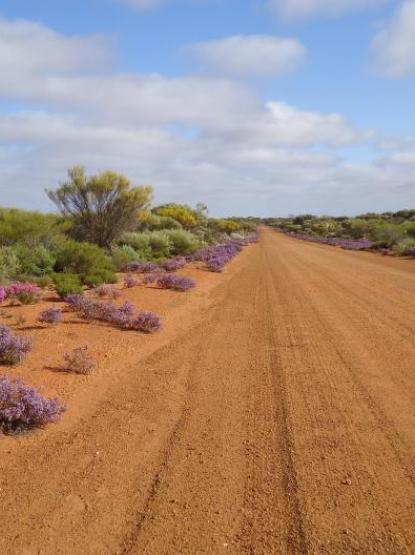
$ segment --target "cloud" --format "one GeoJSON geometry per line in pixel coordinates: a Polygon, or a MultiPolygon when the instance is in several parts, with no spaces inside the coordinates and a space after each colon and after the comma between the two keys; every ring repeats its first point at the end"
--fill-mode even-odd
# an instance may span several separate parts
{"type": "Polygon", "coordinates": [[[306,49],[298,40],[291,38],[282,38],[274,36],[260,35],[239,35],[222,39],[206,41],[192,45],[188,49],[196,59],[213,70],[226,75],[247,76],[276,76],[288,73],[296,69],[306,56],[306,49]]]}
{"type": "Polygon", "coordinates": [[[374,59],[374,67],[379,73],[392,78],[399,78],[415,74],[415,0],[405,0],[391,19],[385,23],[375,36],[371,44],[371,48],[374,59]]]}
{"type": "Polygon", "coordinates": [[[112,63],[112,44],[107,38],[99,37],[90,37],[64,36],[48,28],[41,24],[23,20],[11,21],[0,18],[0,71],[3,76],[7,76],[7,80],[17,80],[21,75],[25,78],[29,75],[41,77],[51,73],[58,74],[69,74],[101,68],[112,63]]]}
{"type": "Polygon", "coordinates": [[[301,211],[348,212],[399,207],[404,203],[415,202],[415,192],[409,186],[413,173],[410,157],[399,155],[400,149],[379,153],[376,163],[353,165],[341,155],[343,147],[367,148],[371,133],[358,128],[341,115],[301,109],[276,99],[266,102],[247,84],[225,78],[194,76],[171,78],[159,75],[120,74],[111,64],[114,58],[111,44],[99,37],[67,37],[39,24],[24,21],[12,22],[0,20],[0,72],[8,78],[0,80],[0,102],[5,101],[0,117],[0,187],[2,203],[30,208],[50,208],[43,190],[60,182],[65,176],[66,168],[79,163],[86,165],[91,173],[108,168],[126,173],[136,183],[153,183],[156,188],[156,202],[174,201],[194,203],[206,200],[214,214],[281,214],[301,211]],[[20,109],[10,108],[9,100],[20,109]]]}
{"type": "Polygon", "coordinates": [[[316,17],[336,17],[351,12],[363,10],[369,8],[374,8],[382,6],[392,0],[268,0],[268,6],[276,13],[284,19],[290,20],[299,19],[306,19],[316,17]]]}

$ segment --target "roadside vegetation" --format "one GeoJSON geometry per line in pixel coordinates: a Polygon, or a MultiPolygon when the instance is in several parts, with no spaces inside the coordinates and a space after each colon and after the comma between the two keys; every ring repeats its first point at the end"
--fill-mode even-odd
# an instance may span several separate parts
{"type": "Polygon", "coordinates": [[[300,239],[339,246],[346,249],[361,250],[374,250],[386,255],[415,256],[415,210],[401,210],[396,212],[374,213],[365,214],[355,217],[331,217],[325,216],[319,217],[308,214],[289,218],[272,218],[263,220],[264,224],[274,227],[300,239]]]}
{"type": "MultiPolygon", "coordinates": [[[[0,308],[42,303],[36,318],[39,329],[45,332],[65,326],[65,313],[73,313],[79,320],[152,335],[162,328],[161,317],[150,311],[136,308],[131,302],[121,299],[125,291],[138,286],[147,286],[161,290],[168,289],[182,294],[196,288],[196,280],[179,273],[189,264],[197,265],[205,271],[220,272],[244,246],[256,240],[256,223],[248,219],[217,219],[209,217],[207,207],[201,203],[194,207],[174,203],[152,207],[152,187],[133,187],[125,176],[109,171],[88,177],[83,167],[76,167],[68,171],[68,181],[46,192],[58,211],[52,214],[0,208],[0,308]],[[61,301],[61,306],[43,305],[46,296],[48,301],[61,301]]],[[[57,420],[66,408],[59,400],[43,398],[40,392],[19,381],[0,376],[0,431],[13,434],[57,420]]],[[[0,364],[7,367],[19,364],[34,346],[30,337],[17,335],[0,321],[0,364]]],[[[63,372],[88,376],[96,365],[86,344],[64,355],[63,372]]]]}

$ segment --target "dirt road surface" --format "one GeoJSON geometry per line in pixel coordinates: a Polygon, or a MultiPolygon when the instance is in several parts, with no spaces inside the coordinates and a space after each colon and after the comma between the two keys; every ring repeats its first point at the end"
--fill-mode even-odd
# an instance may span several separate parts
{"type": "Polygon", "coordinates": [[[179,330],[150,340],[160,342],[150,353],[130,351],[117,359],[118,380],[105,373],[105,386],[92,391],[86,383],[81,411],[66,414],[62,422],[28,437],[0,439],[0,551],[1,555],[210,554],[415,554],[415,263],[306,243],[264,230],[260,243],[245,250],[227,269],[203,300],[181,310],[179,330]]]}

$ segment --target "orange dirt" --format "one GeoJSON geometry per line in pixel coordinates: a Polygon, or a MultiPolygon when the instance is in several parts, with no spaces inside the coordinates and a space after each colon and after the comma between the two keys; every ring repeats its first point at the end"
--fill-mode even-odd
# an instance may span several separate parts
{"type": "MultiPolygon", "coordinates": [[[[24,364],[11,372],[66,398],[72,407],[59,423],[25,437],[0,437],[0,554],[66,554],[259,554],[314,553],[398,554],[415,553],[415,295],[415,263],[297,241],[265,229],[259,244],[245,249],[220,276],[192,269],[185,272],[198,278],[199,289],[186,294],[137,288],[124,294],[141,307],[161,313],[166,329],[153,337],[119,331],[105,326],[67,322],[50,331],[31,330],[37,344],[24,364]],[[84,343],[88,343],[100,362],[94,376],[80,377],[44,369],[59,364],[63,350],[84,343]]],[[[24,312],[31,324],[41,307],[9,309],[4,312],[24,312]]]]}

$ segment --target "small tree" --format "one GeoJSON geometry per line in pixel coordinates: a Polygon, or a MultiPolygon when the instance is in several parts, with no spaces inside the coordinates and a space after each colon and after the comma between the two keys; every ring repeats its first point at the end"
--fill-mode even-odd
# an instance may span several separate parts
{"type": "Polygon", "coordinates": [[[140,211],[148,208],[152,197],[152,187],[138,187],[132,188],[129,180],[124,176],[111,171],[107,171],[91,177],[86,176],[85,167],[74,167],[68,171],[69,181],[60,185],[55,191],[47,190],[47,195],[58,208],[63,215],[71,219],[73,223],[72,234],[79,240],[92,242],[107,248],[125,232],[134,229],[137,222],[137,216],[140,211]]]}

